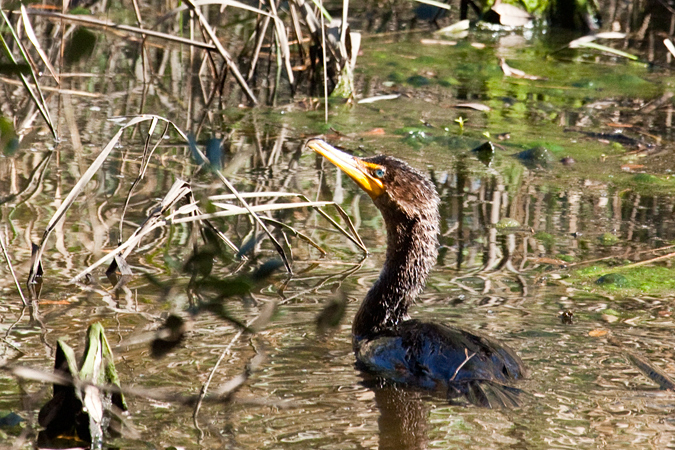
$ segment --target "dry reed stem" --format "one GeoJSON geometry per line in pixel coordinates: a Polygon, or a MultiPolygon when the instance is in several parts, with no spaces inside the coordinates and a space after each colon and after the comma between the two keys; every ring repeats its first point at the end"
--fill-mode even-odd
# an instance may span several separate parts
{"type": "MultiPolygon", "coordinates": [[[[340,205],[332,201],[322,202],[327,206],[333,206],[347,224],[349,233],[316,204],[320,202],[312,202],[303,194],[284,192],[261,192],[243,193],[239,194],[244,198],[277,197],[298,197],[306,203],[292,203],[299,206],[310,206],[327,220],[331,225],[337,229],[356,245],[367,255],[368,251],[349,216],[340,205]]],[[[236,197],[229,195],[215,195],[208,198],[212,201],[215,200],[230,200],[236,197]]],[[[214,205],[218,205],[216,202],[214,205]]]]}
{"type": "Polygon", "coordinates": [[[14,281],[16,287],[18,291],[24,307],[28,305],[28,303],[23,293],[19,283],[12,265],[10,257],[6,249],[5,242],[5,235],[1,229],[0,232],[0,246],[9,270],[14,281]]]}
{"type": "Polygon", "coordinates": [[[21,8],[21,15],[26,35],[38,53],[41,59],[47,68],[58,84],[60,84],[60,79],[50,61],[50,60],[40,45],[29,20],[27,12],[25,7],[22,3],[21,8]]]}
{"type": "Polygon", "coordinates": [[[66,14],[32,10],[28,10],[29,15],[41,16],[58,19],[69,22],[104,28],[122,31],[135,34],[145,35],[156,38],[179,44],[192,46],[198,48],[211,51],[216,51],[217,49],[215,45],[182,37],[147,29],[114,23],[86,16],[66,14]]]}
{"type": "MultiPolygon", "coordinates": [[[[19,73],[21,80],[46,123],[51,131],[54,138],[58,140],[58,135],[53,123],[32,64],[30,64],[30,59],[21,42],[14,28],[2,9],[0,9],[0,15],[6,24],[23,58],[29,64],[31,75],[38,95],[32,89],[23,73],[19,73]]],[[[0,42],[4,49],[7,56],[13,64],[18,64],[4,38],[0,34],[0,42]]]]}
{"type": "Polygon", "coordinates": [[[192,0],[184,0],[192,9],[202,27],[216,47],[217,51],[226,62],[228,66],[233,73],[236,80],[251,102],[257,106],[258,102],[235,62],[216,36],[215,32],[197,6],[192,0]]]}
{"type": "Polygon", "coordinates": [[[172,124],[178,133],[187,141],[187,136],[172,123],[159,116],[151,115],[145,115],[133,118],[128,123],[121,127],[74,186],[52,217],[45,230],[33,262],[28,281],[30,284],[34,283],[37,276],[37,272],[41,262],[41,257],[44,251],[44,245],[47,239],[58,223],[63,217],[74,201],[76,197],[80,194],[84,187],[105,162],[126,129],[144,121],[152,120],[154,122],[160,120],[166,121],[172,124]]]}
{"type": "MultiPolygon", "coordinates": [[[[325,123],[328,123],[328,92],[327,77],[326,44],[326,40],[324,19],[324,15],[322,13],[320,22],[321,26],[321,45],[322,49],[323,69],[324,99],[325,123]]],[[[323,5],[323,0],[320,0],[320,6],[321,10],[324,10],[323,5]]]]}
{"type": "MultiPolygon", "coordinates": [[[[85,97],[94,98],[99,98],[103,96],[97,93],[93,93],[82,91],[69,89],[65,89],[46,86],[42,86],[41,89],[46,92],[55,92],[61,94],[66,94],[85,97]]],[[[7,84],[12,85],[24,85],[21,82],[11,79],[3,77],[0,77],[0,81],[7,84]]],[[[35,84],[28,83],[28,86],[32,88],[36,86],[35,84]]]]}

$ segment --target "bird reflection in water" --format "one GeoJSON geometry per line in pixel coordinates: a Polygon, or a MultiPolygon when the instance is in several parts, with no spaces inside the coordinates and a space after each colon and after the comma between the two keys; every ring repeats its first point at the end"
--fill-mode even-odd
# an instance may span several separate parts
{"type": "Polygon", "coordinates": [[[404,389],[395,384],[388,383],[371,387],[375,394],[375,401],[381,415],[378,420],[379,436],[379,450],[417,450],[427,448],[428,440],[428,423],[429,407],[428,402],[423,401],[423,394],[419,391],[404,389]]]}

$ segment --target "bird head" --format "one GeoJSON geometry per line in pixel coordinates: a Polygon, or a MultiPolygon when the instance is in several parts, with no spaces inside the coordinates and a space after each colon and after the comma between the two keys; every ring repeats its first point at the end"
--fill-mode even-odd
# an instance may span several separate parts
{"type": "Polygon", "coordinates": [[[365,158],[359,158],[348,154],[339,150],[319,139],[312,139],[306,143],[309,148],[323,156],[339,168],[352,179],[367,193],[382,212],[400,212],[411,218],[425,212],[437,211],[439,199],[434,186],[426,176],[399,159],[389,156],[381,155],[365,158]]]}

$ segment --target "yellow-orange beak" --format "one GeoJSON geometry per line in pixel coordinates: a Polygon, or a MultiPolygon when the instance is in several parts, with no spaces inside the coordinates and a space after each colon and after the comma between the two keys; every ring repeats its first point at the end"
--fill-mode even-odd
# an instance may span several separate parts
{"type": "Polygon", "coordinates": [[[307,142],[306,146],[324,157],[339,168],[351,178],[373,199],[378,197],[386,191],[381,180],[373,176],[369,173],[369,169],[373,169],[379,166],[365,162],[359,158],[353,156],[336,149],[322,140],[318,139],[313,139],[307,142]]]}

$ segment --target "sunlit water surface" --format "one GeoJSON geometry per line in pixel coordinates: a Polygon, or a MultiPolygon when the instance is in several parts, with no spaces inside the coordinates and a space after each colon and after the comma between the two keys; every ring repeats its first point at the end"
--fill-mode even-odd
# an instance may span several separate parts
{"type": "MultiPolygon", "coordinates": [[[[389,387],[372,390],[353,366],[350,321],[382,263],[385,240],[380,214],[356,187],[301,147],[304,138],[324,130],[321,112],[304,112],[301,102],[261,112],[226,110],[221,118],[233,133],[223,154],[225,173],[241,192],[282,190],[339,202],[352,218],[372,255],[362,261],[362,253],[311,209],[277,213],[273,216],[311,237],[328,252],[326,257],[289,233],[295,275],[289,279],[281,271],[247,295],[226,300],[230,313],[244,323],[256,317],[267,302],[280,302],[269,324],[257,334],[238,337],[236,326],[207,313],[199,314],[181,346],[162,359],[151,359],[147,344],[128,345],[142,332],[157,329],[170,311],[187,317],[187,280],[179,268],[192,252],[191,227],[179,224],[159,231],[128,259],[136,276],[124,290],[114,293],[101,268],[95,271],[90,285],[69,285],[68,280],[115,246],[125,195],[138,171],[143,137],[126,137],[51,237],[46,251],[44,284],[35,307],[23,311],[5,264],[0,268],[3,294],[0,328],[6,335],[0,355],[22,365],[51,371],[56,340],[61,337],[81,352],[88,323],[102,321],[114,351],[123,386],[187,395],[197,394],[225,349],[229,348],[209,385],[214,390],[242,372],[256,354],[265,356],[243,387],[227,403],[204,403],[195,420],[192,407],[129,395],[130,419],[137,432],[109,442],[119,448],[213,447],[262,449],[449,448],[665,448],[674,445],[673,393],[659,390],[627,360],[620,347],[607,343],[609,335],[673,374],[672,294],[622,296],[598,290],[592,278],[585,284],[567,283],[565,264],[612,256],[619,261],[648,258],[639,252],[666,245],[675,238],[674,207],[665,179],[669,155],[651,156],[639,161],[662,179],[652,188],[620,171],[622,148],[563,129],[574,125],[593,132],[603,131],[604,119],[633,120],[628,104],[644,100],[633,93],[621,97],[592,86],[621,70],[632,84],[641,84],[647,100],[658,96],[667,82],[643,68],[558,61],[543,66],[540,57],[547,47],[538,41],[528,48],[523,37],[479,35],[471,39],[489,44],[486,50],[459,43],[459,49],[419,48],[419,34],[393,42],[378,38],[366,41],[358,80],[365,96],[397,91],[406,94],[398,100],[351,108],[332,106],[330,141],[365,155],[387,151],[431,174],[444,201],[440,261],[412,315],[484,333],[515,348],[531,372],[521,384],[523,406],[513,410],[491,410],[449,403],[441,397],[389,387]],[[339,327],[317,331],[316,318],[340,288],[348,295],[348,308],[339,327]],[[505,80],[498,70],[497,55],[528,71],[541,71],[553,80],[534,83],[505,80]],[[556,156],[551,168],[528,167],[512,155],[535,145],[548,145],[556,156]],[[498,141],[495,160],[487,167],[469,150],[486,139],[483,134],[511,133],[511,140],[498,141]],[[450,108],[459,101],[483,102],[494,109],[490,113],[450,108]],[[167,295],[142,276],[145,272],[176,288],[167,295]],[[596,111],[586,106],[607,97],[612,104],[596,111]],[[573,324],[562,324],[560,313],[568,310],[574,313],[573,324]],[[571,153],[578,162],[564,167],[556,161],[571,153]],[[468,120],[463,130],[454,120],[461,115],[468,120]],[[617,242],[602,240],[606,232],[616,236],[617,242]]],[[[22,283],[30,268],[30,242],[38,242],[55,208],[117,128],[108,117],[138,113],[139,92],[130,88],[127,108],[113,94],[104,99],[68,98],[78,114],[76,124],[62,124],[64,138],[44,166],[40,165],[54,145],[45,132],[16,154],[0,158],[0,177],[7,190],[0,211],[14,266],[22,283]],[[74,148],[70,137],[76,130],[84,147],[74,148]]],[[[131,200],[123,233],[125,239],[164,195],[176,178],[191,179],[196,198],[206,206],[209,195],[226,193],[225,187],[205,169],[196,175],[189,148],[172,136],[159,148],[147,174],[131,200]]],[[[20,438],[11,433],[6,443],[23,441],[26,448],[35,440],[37,411],[49,397],[50,387],[1,375],[0,410],[14,411],[27,420],[20,438]]],[[[163,113],[183,127],[186,119],[174,96],[168,100],[151,93],[143,112],[163,113]],[[163,112],[162,100],[175,105],[163,112]]],[[[238,245],[250,238],[251,223],[243,218],[214,222],[238,245]]],[[[669,111],[656,110],[644,128],[663,137],[660,149],[669,150],[669,111]]],[[[98,90],[124,93],[122,77],[95,81],[98,90]]],[[[257,264],[276,256],[265,238],[256,248],[257,264]]],[[[232,276],[238,262],[218,263],[213,270],[224,277],[232,276]]],[[[344,223],[330,206],[329,214],[344,223]]]]}

